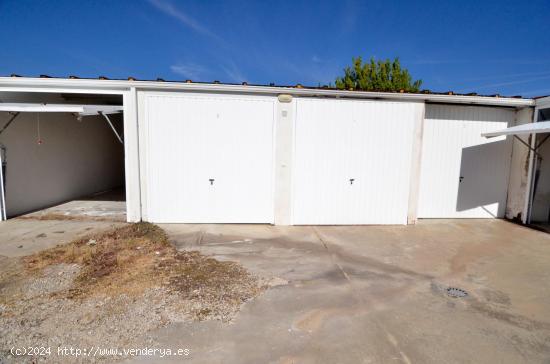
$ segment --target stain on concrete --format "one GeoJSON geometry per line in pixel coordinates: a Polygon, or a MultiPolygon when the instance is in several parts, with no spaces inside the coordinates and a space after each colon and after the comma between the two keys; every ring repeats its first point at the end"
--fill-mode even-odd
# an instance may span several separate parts
{"type": "Polygon", "coordinates": [[[400,349],[399,344],[397,340],[389,331],[385,330],[386,336],[388,340],[395,349],[396,349],[400,356],[403,362],[407,364],[411,364],[411,361],[407,355],[400,349]]]}
{"type": "Polygon", "coordinates": [[[486,242],[470,244],[465,244],[459,247],[458,251],[452,258],[450,262],[450,266],[452,274],[456,274],[465,272],[468,266],[474,264],[482,259],[489,258],[492,256],[498,255],[504,247],[502,243],[503,242],[490,241],[486,242]]]}
{"type": "Polygon", "coordinates": [[[550,330],[550,323],[531,319],[527,317],[510,312],[496,307],[487,303],[476,300],[473,300],[469,306],[475,311],[489,317],[530,331],[533,330],[550,330]]]}
{"type": "Polygon", "coordinates": [[[511,300],[509,296],[503,292],[502,291],[485,289],[481,291],[483,298],[490,303],[507,306],[511,306],[511,300]]]}
{"type": "Polygon", "coordinates": [[[166,229],[180,249],[192,248],[216,258],[238,261],[248,269],[266,277],[278,277],[289,283],[269,290],[260,298],[246,305],[231,325],[201,324],[167,328],[156,333],[154,338],[162,345],[189,345],[196,354],[189,362],[260,363],[313,363],[324,362],[355,363],[428,363],[461,362],[498,363],[543,362],[550,357],[550,318],[545,313],[550,312],[550,296],[541,291],[550,276],[550,237],[503,221],[493,220],[429,220],[414,226],[396,227],[383,226],[315,227],[321,239],[308,227],[288,227],[245,225],[171,225],[166,229]],[[444,294],[448,286],[463,288],[470,293],[467,298],[453,299],[444,294]],[[201,244],[196,243],[201,234],[201,244]]]}
{"type": "Polygon", "coordinates": [[[316,331],[323,323],[327,316],[329,316],[337,311],[333,309],[317,309],[308,312],[297,320],[293,325],[296,329],[309,332],[316,331]]]}

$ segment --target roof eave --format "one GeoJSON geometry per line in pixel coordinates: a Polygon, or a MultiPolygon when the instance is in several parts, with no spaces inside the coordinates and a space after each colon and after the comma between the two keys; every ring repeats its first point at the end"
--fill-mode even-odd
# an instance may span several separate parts
{"type": "Polygon", "coordinates": [[[543,108],[550,107],[550,96],[544,96],[546,97],[541,97],[534,100],[535,101],[535,105],[539,108],[543,108]]]}
{"type": "Polygon", "coordinates": [[[400,101],[410,101],[444,103],[465,104],[517,107],[527,107],[535,105],[535,99],[500,97],[456,95],[402,93],[380,92],[356,91],[325,89],[300,88],[276,86],[264,86],[198,83],[126,80],[41,78],[13,77],[0,77],[0,88],[26,88],[30,91],[46,92],[42,89],[58,89],[91,90],[127,91],[131,88],[162,91],[192,91],[236,93],[266,94],[270,95],[287,94],[298,96],[334,97],[343,98],[368,99],[380,99],[400,101]]]}

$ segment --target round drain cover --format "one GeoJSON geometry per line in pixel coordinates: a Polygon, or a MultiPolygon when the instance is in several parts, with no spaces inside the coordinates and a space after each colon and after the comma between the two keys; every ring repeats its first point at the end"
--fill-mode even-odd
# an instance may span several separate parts
{"type": "Polygon", "coordinates": [[[465,290],[458,288],[454,287],[450,287],[446,289],[448,296],[455,298],[462,298],[468,296],[468,294],[465,290]]]}

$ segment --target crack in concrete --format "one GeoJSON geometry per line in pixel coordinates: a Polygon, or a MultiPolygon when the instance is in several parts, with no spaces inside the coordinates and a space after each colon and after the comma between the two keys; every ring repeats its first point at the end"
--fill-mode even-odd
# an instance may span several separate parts
{"type": "Polygon", "coordinates": [[[327,243],[324,240],[320,235],[315,227],[312,226],[311,228],[316,236],[321,242],[329,255],[332,263],[338,268],[347,281],[351,283],[351,279],[340,264],[336,262],[335,258],[328,247],[327,243]]]}
{"type": "MultiPolygon", "coordinates": [[[[329,255],[332,263],[337,267],[348,282],[349,285],[352,290],[351,295],[357,300],[363,304],[367,304],[367,303],[362,296],[357,295],[356,291],[353,286],[353,283],[350,277],[343,268],[336,260],[330,249],[329,249],[327,241],[325,241],[317,230],[313,225],[311,229],[322,244],[329,255]]],[[[387,340],[391,345],[398,353],[405,364],[413,364],[409,358],[403,350],[402,351],[397,340],[385,327],[381,325],[377,318],[373,318],[373,319],[377,326],[381,328],[385,332],[387,340]]]]}

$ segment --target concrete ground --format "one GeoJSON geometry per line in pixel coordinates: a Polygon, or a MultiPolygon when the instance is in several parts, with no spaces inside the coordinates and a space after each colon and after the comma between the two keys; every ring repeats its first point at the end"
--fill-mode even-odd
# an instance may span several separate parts
{"type": "Polygon", "coordinates": [[[71,201],[55,206],[10,219],[0,224],[0,257],[18,257],[32,254],[59,244],[67,243],[80,237],[122,225],[126,220],[126,206],[123,188],[103,192],[77,200],[71,201]]]}
{"type": "Polygon", "coordinates": [[[104,231],[114,227],[123,225],[123,223],[105,221],[83,220],[49,220],[27,219],[14,218],[0,223],[0,265],[2,257],[19,257],[29,255],[55,246],[59,244],[67,243],[84,236],[101,231],[104,231]]]}
{"type": "MultiPolygon", "coordinates": [[[[275,227],[258,225],[163,225],[179,249],[195,249],[219,259],[238,261],[252,271],[265,276],[279,277],[280,284],[244,306],[232,324],[213,321],[174,325],[157,331],[158,347],[188,348],[192,351],[186,361],[201,363],[550,363],[550,235],[500,220],[433,220],[410,226],[275,227]],[[447,295],[447,287],[458,287],[469,292],[466,298],[452,298],[447,295]]],[[[135,362],[159,362],[159,357],[140,357],[135,362]]],[[[164,361],[180,362],[182,357],[170,357],[164,361]]]]}
{"type": "Polygon", "coordinates": [[[27,214],[22,216],[24,218],[37,218],[42,219],[47,218],[51,218],[55,219],[64,217],[68,219],[89,219],[109,221],[126,222],[126,210],[125,193],[123,188],[118,188],[113,190],[105,191],[89,196],[83,198],[77,199],[27,214]]]}

